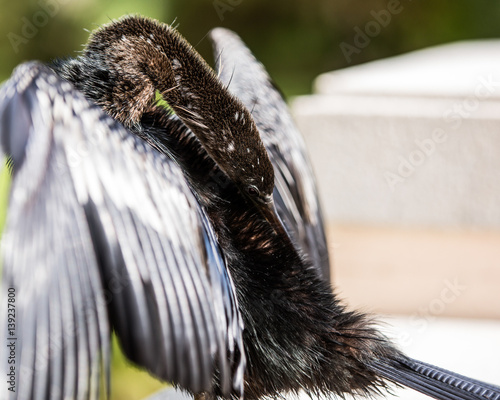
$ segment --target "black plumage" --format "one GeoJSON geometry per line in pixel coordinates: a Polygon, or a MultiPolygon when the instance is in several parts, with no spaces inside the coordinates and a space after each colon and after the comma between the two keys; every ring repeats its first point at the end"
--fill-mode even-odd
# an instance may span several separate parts
{"type": "Polygon", "coordinates": [[[302,143],[284,103],[261,66],[233,33],[217,29],[212,34],[221,67],[217,76],[186,41],[171,27],[140,17],[128,17],[104,27],[93,34],[82,56],[45,66],[35,63],[22,65],[2,89],[0,137],[3,152],[12,157],[14,169],[10,208],[3,246],[4,273],[3,290],[13,286],[18,294],[18,365],[27,369],[11,398],[98,398],[101,374],[108,370],[109,330],[114,329],[127,356],[157,376],[199,395],[255,398],[303,389],[310,393],[371,395],[385,389],[390,381],[407,385],[438,399],[500,399],[500,389],[413,360],[400,353],[374,326],[368,316],[348,310],[334,295],[328,282],[328,254],[313,176],[302,143]],[[158,90],[172,110],[154,103],[158,90]],[[45,368],[31,368],[41,359],[45,368]]]}

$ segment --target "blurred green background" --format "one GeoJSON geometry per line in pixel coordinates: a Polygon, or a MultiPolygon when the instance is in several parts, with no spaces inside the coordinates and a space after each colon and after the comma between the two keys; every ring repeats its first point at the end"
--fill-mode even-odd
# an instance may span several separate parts
{"type": "MultiPolygon", "coordinates": [[[[128,13],[139,13],[169,23],[175,21],[179,30],[211,64],[212,58],[207,32],[213,27],[224,26],[237,32],[265,65],[287,97],[310,92],[313,79],[320,73],[429,46],[458,40],[500,37],[500,2],[488,0],[444,0],[440,1],[382,0],[276,0],[272,2],[261,0],[172,0],[168,1],[50,0],[0,1],[0,82],[8,78],[15,66],[24,61],[36,59],[46,61],[59,57],[76,56],[86,41],[91,30],[104,23],[128,13]],[[341,48],[342,43],[353,46],[357,28],[362,30],[382,12],[393,7],[401,11],[391,15],[391,20],[370,39],[369,44],[346,57],[341,48]]],[[[113,399],[137,400],[158,389],[161,384],[128,364],[119,352],[115,341],[113,377],[113,399]]],[[[9,178],[3,170],[0,176],[0,231],[4,219],[9,178]]]]}
{"type": "Polygon", "coordinates": [[[208,40],[205,35],[212,27],[225,26],[238,32],[268,69],[287,96],[310,92],[312,79],[320,73],[445,42],[466,39],[500,37],[500,2],[488,0],[443,0],[439,1],[383,0],[276,0],[272,2],[260,0],[154,0],[150,1],[68,0],[26,0],[17,2],[0,0],[0,81],[8,77],[15,66],[23,61],[35,59],[46,61],[54,58],[76,55],[88,38],[88,32],[100,25],[127,13],[139,13],[167,22],[176,21],[182,34],[208,59],[212,59],[208,40]],[[356,26],[363,29],[367,23],[374,20],[373,14],[398,4],[402,9],[358,54],[353,54],[349,64],[340,47],[341,42],[353,44],[356,26]],[[32,31],[25,27],[34,24],[32,31]]]}

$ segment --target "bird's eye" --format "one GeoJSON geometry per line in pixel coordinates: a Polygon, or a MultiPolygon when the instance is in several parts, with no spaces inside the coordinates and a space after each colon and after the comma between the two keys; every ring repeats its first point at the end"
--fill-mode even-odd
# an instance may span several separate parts
{"type": "Polygon", "coordinates": [[[255,198],[259,197],[260,193],[257,187],[251,185],[247,187],[247,192],[250,196],[255,198]]]}

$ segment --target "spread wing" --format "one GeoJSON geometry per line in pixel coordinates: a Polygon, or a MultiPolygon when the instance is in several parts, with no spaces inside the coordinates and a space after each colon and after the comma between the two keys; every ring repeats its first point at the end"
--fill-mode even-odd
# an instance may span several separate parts
{"type": "Polygon", "coordinates": [[[294,123],[283,98],[272,82],[261,63],[257,61],[250,51],[236,34],[223,28],[218,28],[211,31],[211,38],[214,44],[217,71],[220,79],[235,96],[239,98],[250,111],[256,123],[275,170],[275,184],[274,199],[278,213],[295,244],[328,281],[330,277],[329,257],[321,210],[318,198],[315,180],[303,140],[294,123]]]}
{"type": "Polygon", "coordinates": [[[89,102],[67,82],[63,82],[48,68],[36,63],[21,65],[0,92],[0,149],[12,158],[14,172],[6,227],[2,242],[3,279],[0,316],[2,344],[0,351],[2,374],[10,372],[9,355],[15,354],[15,378],[12,385],[3,378],[0,389],[14,399],[70,398],[75,399],[99,398],[103,373],[108,376],[110,328],[114,329],[127,356],[160,378],[195,392],[211,389],[216,376],[224,393],[242,393],[244,361],[242,324],[232,283],[209,222],[188,186],[180,169],[175,163],[126,130],[89,102]],[[11,310],[16,310],[13,325],[7,325],[11,310]],[[14,354],[4,344],[7,340],[13,342],[14,354]],[[6,391],[13,385],[16,391],[6,391]]]}

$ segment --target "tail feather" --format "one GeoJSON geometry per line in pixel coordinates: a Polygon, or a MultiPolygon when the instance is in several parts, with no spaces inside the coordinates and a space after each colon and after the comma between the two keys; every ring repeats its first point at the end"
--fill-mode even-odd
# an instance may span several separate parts
{"type": "Polygon", "coordinates": [[[500,400],[500,387],[469,378],[407,357],[399,357],[396,359],[379,360],[373,364],[373,369],[383,377],[396,383],[406,386],[439,400],[500,400]]]}

